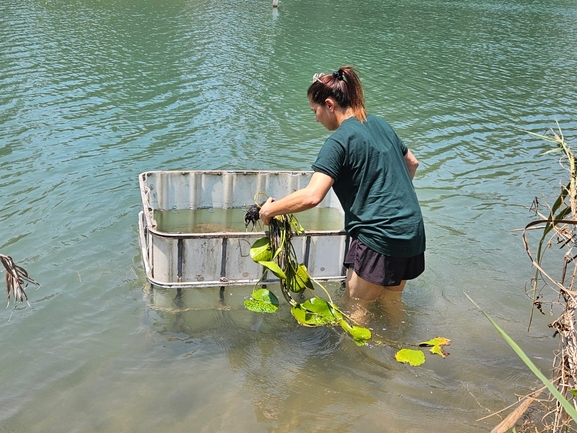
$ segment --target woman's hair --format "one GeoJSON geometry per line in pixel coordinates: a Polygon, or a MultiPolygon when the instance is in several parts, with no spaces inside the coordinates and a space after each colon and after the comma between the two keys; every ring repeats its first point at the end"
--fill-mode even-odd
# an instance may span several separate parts
{"type": "Polygon", "coordinates": [[[329,74],[315,74],[313,78],[313,82],[309,87],[307,93],[307,97],[313,102],[320,105],[324,105],[327,98],[333,98],[340,107],[345,109],[351,107],[356,118],[363,123],[366,119],[367,113],[365,108],[364,95],[363,89],[359,78],[353,67],[349,66],[343,66],[339,70],[329,74]]]}

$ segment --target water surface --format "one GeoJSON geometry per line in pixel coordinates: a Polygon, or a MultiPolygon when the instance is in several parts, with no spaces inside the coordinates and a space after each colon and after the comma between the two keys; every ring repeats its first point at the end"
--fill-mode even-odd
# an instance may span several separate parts
{"type": "Polygon", "coordinates": [[[468,294],[498,321],[547,374],[556,344],[547,325],[553,318],[538,314],[527,332],[530,304],[524,292],[532,271],[517,230],[530,220],[529,206],[535,196],[553,196],[566,175],[554,156],[542,156],[549,144],[525,132],[544,133],[558,121],[568,139],[576,137],[577,5],[569,1],[454,2],[431,0],[345,2],[282,0],[277,11],[267,1],[157,0],[4,0],[0,6],[0,193],[0,252],[10,255],[43,285],[28,290],[33,308],[9,308],[0,314],[1,427],[8,432],[229,431],[274,432],[431,432],[485,432],[499,419],[477,420],[514,402],[534,385],[534,377],[463,294],[468,294]],[[428,235],[427,272],[408,286],[401,300],[381,311],[374,308],[370,326],[380,336],[410,345],[439,335],[452,339],[448,359],[428,355],[425,366],[413,368],[394,362],[395,345],[372,344],[359,348],[335,329],[307,329],[296,325],[286,307],[276,316],[256,316],[241,307],[251,288],[227,290],[222,301],[218,289],[164,290],[147,286],[138,247],[139,173],[156,170],[308,170],[327,134],[311,113],[305,95],[313,73],[330,72],[344,63],[357,66],[364,84],[369,112],[386,117],[422,163],[414,181],[423,209],[428,235]]]}

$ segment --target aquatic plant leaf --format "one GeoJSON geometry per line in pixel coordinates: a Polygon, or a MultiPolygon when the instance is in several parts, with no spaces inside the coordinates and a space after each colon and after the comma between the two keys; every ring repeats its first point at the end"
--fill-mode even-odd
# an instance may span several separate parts
{"type": "Polygon", "coordinates": [[[253,299],[271,303],[277,306],[279,305],[279,301],[275,294],[267,289],[261,288],[263,289],[259,289],[252,292],[251,296],[253,299]]]}
{"type": "Polygon", "coordinates": [[[252,299],[246,300],[244,302],[245,307],[249,310],[254,312],[267,313],[272,313],[276,311],[279,306],[279,302],[277,297],[273,293],[266,289],[259,289],[254,291],[251,295],[252,299]]]}
{"type": "Polygon", "coordinates": [[[342,320],[342,315],[335,307],[325,300],[317,297],[312,298],[307,300],[303,303],[301,305],[308,310],[317,314],[324,316],[333,321],[342,320]]]}
{"type": "Polygon", "coordinates": [[[290,214],[289,217],[289,222],[292,227],[292,228],[296,235],[301,235],[305,233],[304,229],[296,217],[292,214],[290,214]]]}
{"type": "Polygon", "coordinates": [[[307,288],[314,290],[314,287],[310,278],[306,267],[304,264],[300,264],[295,272],[293,267],[289,266],[286,271],[287,279],[286,281],[288,289],[294,292],[301,292],[307,288]]]}
{"type": "Polygon", "coordinates": [[[266,261],[270,261],[273,256],[273,252],[271,247],[269,237],[263,237],[256,240],[253,244],[250,249],[249,255],[252,260],[256,262],[266,261]]]}
{"type": "Polygon", "coordinates": [[[308,311],[299,304],[292,307],[290,312],[298,323],[304,326],[313,327],[322,326],[330,324],[333,321],[328,320],[324,317],[312,312],[308,311]]]}
{"type": "Polygon", "coordinates": [[[400,363],[408,363],[412,366],[418,366],[422,365],[425,361],[425,356],[423,352],[419,350],[413,349],[408,349],[404,348],[399,351],[395,354],[395,359],[400,363]]]}
{"type": "Polygon", "coordinates": [[[301,282],[302,286],[303,286],[312,290],[314,289],[312,282],[309,276],[308,271],[305,265],[304,264],[300,264],[297,269],[296,276],[297,279],[301,282]]]}
{"type": "Polygon", "coordinates": [[[259,261],[258,263],[269,270],[276,276],[281,279],[287,279],[286,275],[276,262],[272,261],[259,261]]]}
{"type": "Polygon", "coordinates": [[[244,300],[245,308],[253,312],[262,313],[274,313],[279,307],[272,304],[257,300],[252,299],[244,300]]]}
{"type": "Polygon", "coordinates": [[[336,324],[342,319],[342,314],[323,299],[315,297],[295,306],[291,308],[291,313],[297,322],[305,326],[320,326],[336,324]]]}
{"type": "Polygon", "coordinates": [[[351,335],[353,339],[358,346],[362,346],[366,344],[368,340],[370,340],[372,336],[371,331],[367,328],[356,326],[352,326],[343,319],[339,323],[342,328],[351,335]]]}
{"type": "Polygon", "coordinates": [[[288,269],[287,267],[286,274],[287,278],[285,282],[286,284],[286,288],[292,292],[299,293],[305,290],[305,288],[301,281],[297,278],[296,274],[290,266],[288,269]]]}
{"type": "Polygon", "coordinates": [[[447,346],[451,344],[451,340],[443,337],[437,337],[424,342],[419,343],[419,347],[431,347],[430,353],[439,355],[444,358],[450,354],[445,352],[441,346],[447,346]]]}

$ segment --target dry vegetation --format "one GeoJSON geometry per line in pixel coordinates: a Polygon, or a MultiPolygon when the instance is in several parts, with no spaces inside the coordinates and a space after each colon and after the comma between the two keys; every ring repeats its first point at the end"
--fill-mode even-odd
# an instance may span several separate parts
{"type": "MultiPolygon", "coordinates": [[[[577,175],[575,158],[560,129],[539,137],[554,144],[554,149],[546,153],[560,152],[560,164],[566,170],[569,179],[561,187],[560,193],[552,205],[535,198],[532,208],[537,218],[526,226],[523,233],[523,239],[526,250],[536,270],[528,291],[533,304],[531,319],[534,313],[558,316],[549,325],[553,334],[559,341],[558,349],[554,355],[551,381],[562,395],[575,407],[577,388],[577,326],[576,319],[577,297],[576,283],[577,269],[577,175]],[[538,242],[532,247],[529,242],[529,233],[537,230],[538,242]]],[[[493,429],[495,433],[500,431],[531,432],[570,432],[577,431],[575,420],[552,395],[547,395],[541,390],[524,398],[516,411],[514,423],[507,426],[500,424],[505,430],[493,429]]]]}

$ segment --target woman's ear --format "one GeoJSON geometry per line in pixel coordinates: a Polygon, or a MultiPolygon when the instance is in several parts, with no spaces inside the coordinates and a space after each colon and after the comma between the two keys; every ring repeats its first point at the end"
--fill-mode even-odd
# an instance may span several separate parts
{"type": "Polygon", "coordinates": [[[328,107],[329,111],[334,112],[335,108],[335,102],[332,98],[328,98],[326,99],[325,100],[325,105],[328,107]]]}

